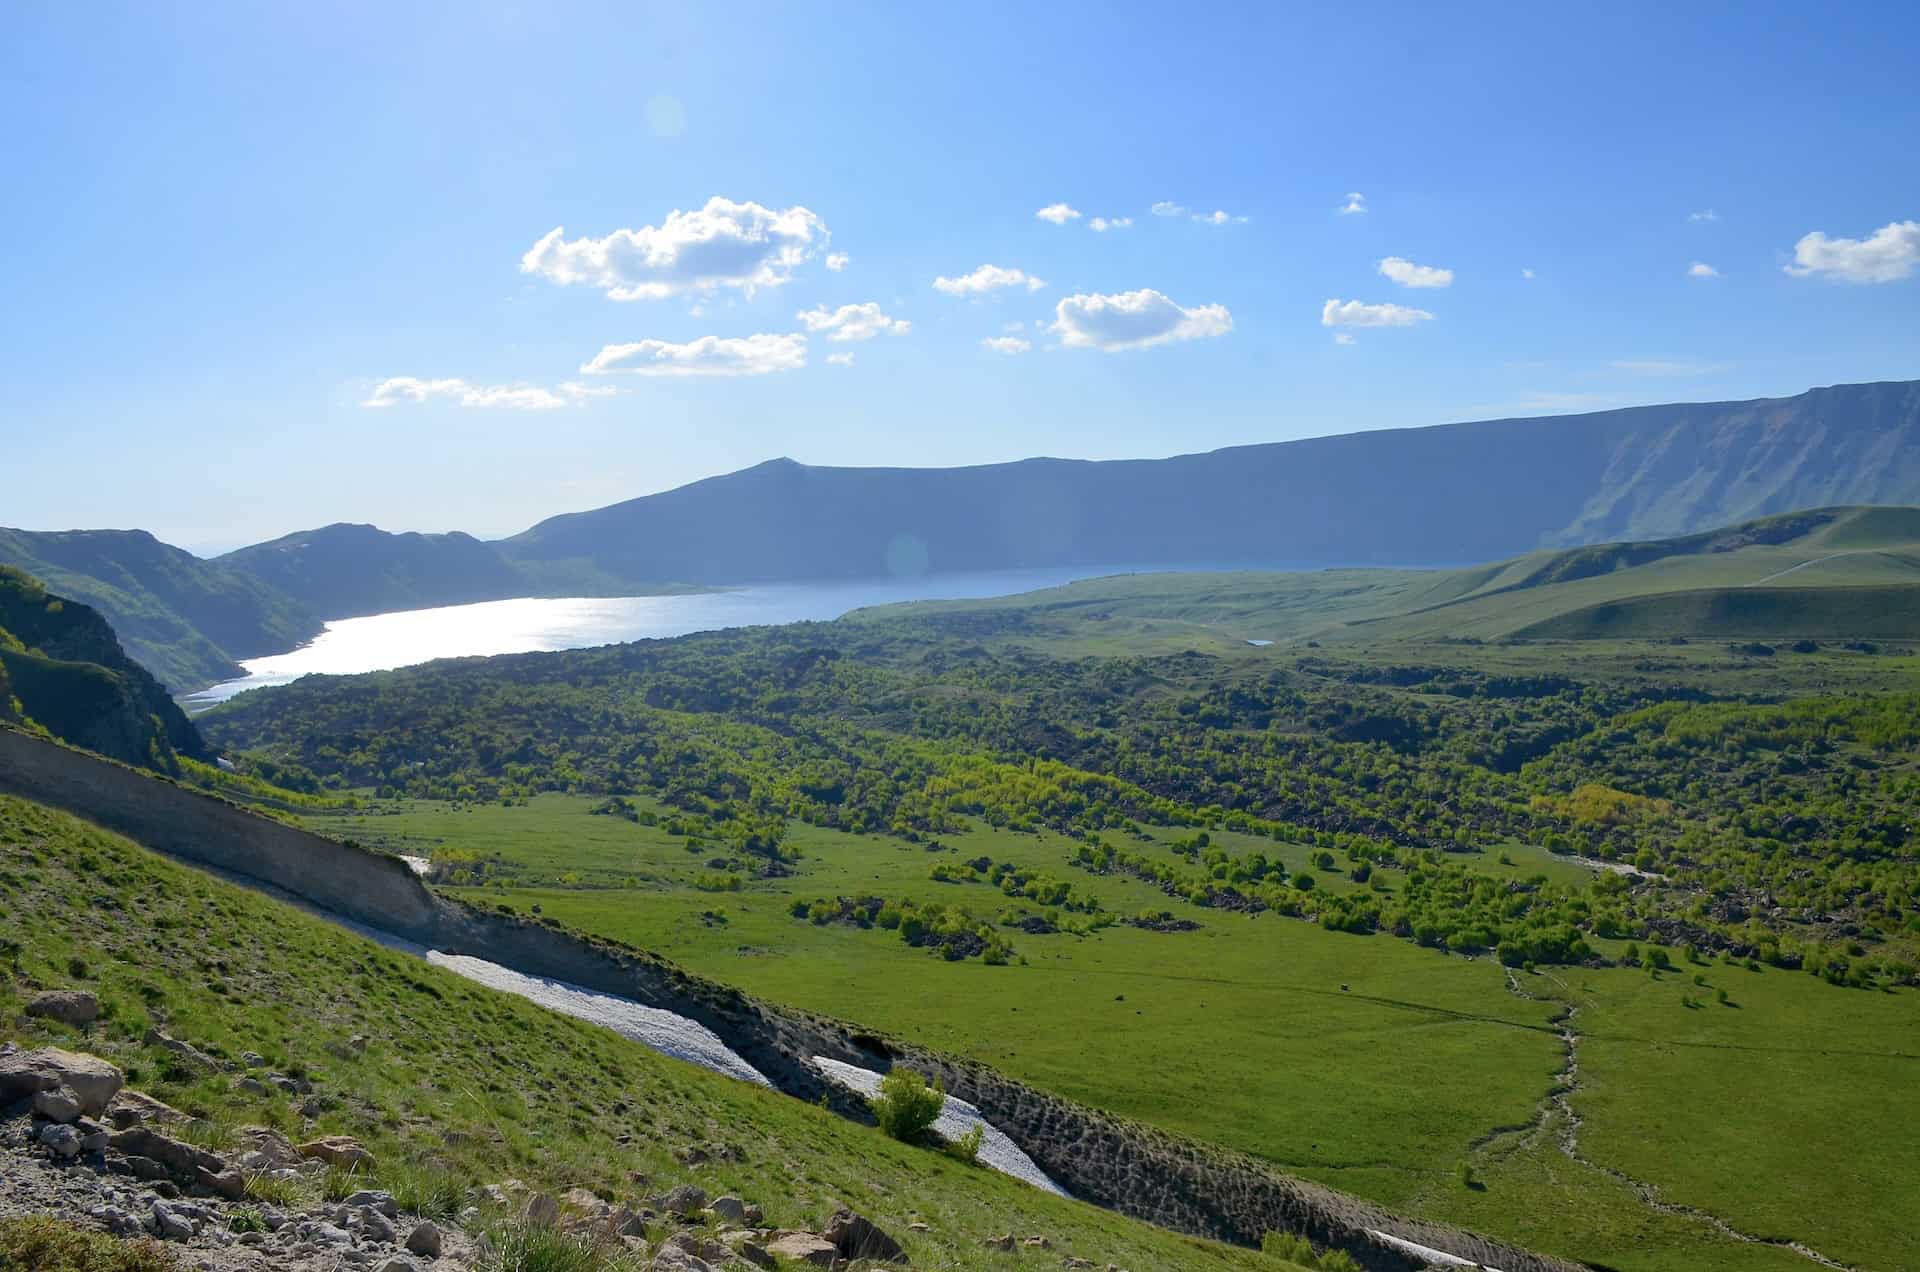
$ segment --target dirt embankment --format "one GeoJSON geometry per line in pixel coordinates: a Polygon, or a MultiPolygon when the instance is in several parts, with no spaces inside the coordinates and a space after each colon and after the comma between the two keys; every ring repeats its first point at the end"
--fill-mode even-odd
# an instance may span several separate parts
{"type": "Polygon", "coordinates": [[[811,1101],[825,1100],[848,1116],[870,1121],[863,1102],[822,1076],[808,1061],[818,1054],[879,1071],[900,1060],[941,1075],[950,1091],[973,1105],[1073,1195],[1134,1217],[1199,1236],[1255,1245],[1267,1230],[1304,1232],[1318,1244],[1338,1246],[1374,1272],[1412,1272],[1424,1262],[1369,1235],[1369,1229],[1514,1272],[1575,1272],[1578,1266],[1437,1225],[1395,1216],[1365,1202],[1283,1174],[1247,1157],[1201,1145],[1052,1096],[986,1068],[884,1038],[840,1021],[775,1006],[690,973],[643,950],[442,898],[429,891],[404,862],[272,821],[223,800],[10,729],[0,728],[0,791],[61,807],[162,852],[277,887],[344,917],[435,949],[474,955],[530,975],[553,978],[675,1012],[704,1025],[784,1092],[811,1101]]]}

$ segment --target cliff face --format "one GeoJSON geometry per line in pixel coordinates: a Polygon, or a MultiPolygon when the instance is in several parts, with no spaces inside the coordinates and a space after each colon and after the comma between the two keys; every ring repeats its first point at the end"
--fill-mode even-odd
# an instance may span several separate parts
{"type": "Polygon", "coordinates": [[[842,1022],[779,1007],[686,972],[651,953],[440,898],[425,887],[403,862],[254,815],[238,806],[0,727],[0,791],[63,808],[154,849],[284,890],[335,914],[432,948],[481,957],[527,974],[560,980],[676,1012],[706,1026],[784,1092],[813,1102],[823,1097],[846,1115],[866,1118],[865,1105],[819,1075],[808,1062],[816,1054],[883,1071],[899,1059],[944,1077],[948,1090],[975,1105],[1053,1177],[1078,1197],[1176,1230],[1253,1245],[1267,1229],[1307,1229],[1320,1242],[1341,1246],[1375,1272],[1410,1272],[1424,1264],[1365,1235],[1371,1228],[1519,1272],[1575,1272],[1571,1265],[1435,1225],[1402,1219],[1365,1202],[1286,1176],[1252,1159],[1181,1140],[1025,1086],[983,1067],[884,1039],[842,1022]]]}
{"type": "Polygon", "coordinates": [[[178,754],[204,759],[210,752],[197,730],[157,681],[124,653],[111,627],[92,608],[51,595],[35,579],[0,565],[0,717],[30,720],[66,741],[129,763],[171,772],[178,754]]]}

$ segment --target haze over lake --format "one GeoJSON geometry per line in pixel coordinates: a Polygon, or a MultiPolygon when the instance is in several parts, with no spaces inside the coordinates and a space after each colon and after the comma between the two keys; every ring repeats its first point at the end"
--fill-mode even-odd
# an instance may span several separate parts
{"type": "Polygon", "coordinates": [[[287,683],[307,674],[354,674],[399,668],[437,659],[580,648],[735,627],[830,620],[862,607],[915,600],[976,598],[1010,595],[1126,571],[1120,566],[1080,566],[796,584],[768,584],[694,594],[599,598],[524,598],[397,612],[333,621],[311,642],[294,651],[243,661],[248,675],[209,687],[182,699],[191,707],[209,707],[246,690],[287,683]]]}

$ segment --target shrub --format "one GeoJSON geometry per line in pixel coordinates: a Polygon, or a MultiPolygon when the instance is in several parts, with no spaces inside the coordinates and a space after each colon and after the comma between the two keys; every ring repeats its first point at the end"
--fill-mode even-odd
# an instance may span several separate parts
{"type": "Polygon", "coordinates": [[[381,1185],[392,1194],[399,1209],[430,1219],[443,1220],[455,1218],[465,1201],[466,1187],[462,1177],[439,1164],[405,1161],[382,1169],[379,1176],[381,1185]]]}
{"type": "Polygon", "coordinates": [[[1302,1235],[1269,1230],[1264,1234],[1261,1245],[1262,1252],[1310,1268],[1316,1266],[1316,1257],[1310,1242],[1302,1235]]]}
{"type": "Polygon", "coordinates": [[[0,1272],[175,1272],[179,1267],[173,1256],[155,1243],[145,1240],[124,1243],[103,1233],[90,1232],[75,1228],[46,1215],[0,1220],[0,1272]]]}
{"type": "Polygon", "coordinates": [[[930,1086],[922,1074],[909,1068],[895,1067],[883,1077],[880,1094],[869,1103],[882,1130],[895,1139],[909,1143],[919,1142],[937,1119],[945,1102],[944,1090],[938,1079],[930,1086]]]}
{"type": "Polygon", "coordinates": [[[487,1235],[494,1249],[480,1265],[484,1272],[610,1272],[638,1267],[623,1257],[603,1254],[589,1236],[564,1232],[551,1226],[517,1223],[490,1230],[487,1235]]]}
{"type": "Polygon", "coordinates": [[[970,1164],[977,1162],[978,1153],[984,1139],[984,1125],[976,1123],[967,1130],[959,1139],[950,1141],[947,1145],[947,1152],[960,1161],[970,1164]]]}

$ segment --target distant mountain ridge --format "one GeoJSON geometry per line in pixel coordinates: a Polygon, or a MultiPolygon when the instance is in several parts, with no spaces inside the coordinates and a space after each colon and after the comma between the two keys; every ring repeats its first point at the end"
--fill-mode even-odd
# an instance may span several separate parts
{"type": "Polygon", "coordinates": [[[144,530],[91,530],[40,532],[0,529],[0,562],[33,575],[58,594],[94,607],[108,619],[130,656],[175,690],[184,691],[241,674],[238,661],[294,647],[321,631],[321,619],[310,607],[249,573],[230,570],[162,542],[144,530]]]}
{"type": "Polygon", "coordinates": [[[1545,548],[1681,536],[1796,510],[1844,505],[1920,503],[1920,380],[1816,388],[1790,398],[1634,407],[1582,415],[1504,419],[1338,435],[1148,460],[1090,461],[1045,458],[950,469],[812,467],[785,458],[602,508],[552,517],[509,539],[487,542],[465,534],[392,534],[371,526],[334,524],[201,561],[150,539],[117,550],[174,553],[162,577],[183,574],[238,608],[238,635],[213,636],[201,597],[174,598],[150,581],[127,595],[119,559],[51,561],[45,536],[0,530],[0,561],[22,566],[102,609],[140,659],[183,688],[220,678],[234,658],[288,648],[318,631],[318,620],[525,595],[611,595],[732,584],[1058,566],[1226,566],[1437,565],[1498,560],[1545,548]],[[161,631],[156,609],[174,622],[161,631]]]}

